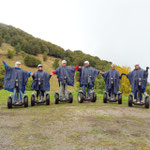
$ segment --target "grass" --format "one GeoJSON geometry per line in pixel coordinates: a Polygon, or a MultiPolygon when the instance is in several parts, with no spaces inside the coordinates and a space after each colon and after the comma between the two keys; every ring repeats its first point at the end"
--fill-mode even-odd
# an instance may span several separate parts
{"type": "MultiPolygon", "coordinates": [[[[104,104],[102,99],[104,95],[100,94],[97,94],[98,99],[96,103],[92,103],[86,102],[81,104],[77,102],[77,92],[73,92],[74,100],[72,104],[66,103],[61,103],[57,105],[54,104],[54,92],[50,92],[51,98],[51,106],[41,105],[25,108],[21,107],[17,107],[12,109],[7,109],[7,98],[11,93],[4,90],[0,90],[0,149],[40,149],[45,150],[49,149],[74,150],[80,150],[111,149],[117,150],[121,149],[125,149],[146,150],[150,149],[149,144],[150,139],[149,118],[150,120],[149,110],[144,109],[137,108],[139,107],[129,108],[127,105],[127,97],[123,97],[123,104],[119,105],[116,103],[110,103],[104,104]]],[[[26,93],[29,97],[29,104],[30,106],[30,98],[33,91],[28,91],[26,93]]]]}

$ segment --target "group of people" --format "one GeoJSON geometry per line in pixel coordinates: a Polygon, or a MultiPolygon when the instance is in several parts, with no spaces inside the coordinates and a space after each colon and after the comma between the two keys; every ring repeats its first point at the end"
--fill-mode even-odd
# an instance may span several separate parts
{"type": "Polygon", "coordinates": [[[42,98],[44,98],[44,94],[45,92],[50,90],[50,86],[49,81],[52,75],[57,75],[58,80],[60,89],[59,99],[63,100],[67,98],[67,87],[70,86],[74,86],[74,80],[75,72],[79,70],[79,77],[80,87],[82,87],[82,90],[85,96],[90,96],[90,92],[94,87],[94,83],[96,78],[100,73],[103,77],[106,85],[106,93],[107,91],[110,97],[111,91],[111,79],[113,79],[114,89],[114,93],[116,96],[119,91],[119,84],[120,80],[122,77],[122,75],[126,75],[130,82],[131,86],[131,92],[135,94],[134,95],[135,101],[140,102],[142,99],[142,94],[145,93],[146,88],[147,84],[148,72],[148,68],[144,70],[140,68],[139,64],[135,64],[135,69],[128,74],[121,74],[121,76],[117,70],[115,65],[111,65],[111,69],[110,70],[106,72],[102,72],[99,70],[95,69],[91,67],[89,61],[85,61],[83,66],[78,66],[74,67],[70,66],[67,66],[67,61],[63,59],[62,63],[63,64],[50,74],[43,70],[43,66],[44,65],[40,64],[36,67],[38,68],[36,72],[32,73],[33,72],[28,72],[22,69],[21,68],[21,64],[22,63],[18,62],[15,63],[15,67],[11,67],[7,65],[5,61],[2,61],[5,67],[4,85],[4,89],[13,92],[14,97],[14,101],[17,103],[22,103],[22,96],[25,91],[25,87],[27,83],[29,77],[32,76],[33,80],[33,81],[31,88],[37,92],[36,96],[38,97],[41,92],[42,98]],[[138,99],[137,94],[139,91],[139,79],[141,79],[141,96],[140,94],[138,99]],[[18,92],[20,96],[20,98],[18,101],[17,94],[18,92]],[[38,84],[40,81],[40,87],[38,84]],[[89,78],[90,76],[90,80],[89,82],[89,78]]]}

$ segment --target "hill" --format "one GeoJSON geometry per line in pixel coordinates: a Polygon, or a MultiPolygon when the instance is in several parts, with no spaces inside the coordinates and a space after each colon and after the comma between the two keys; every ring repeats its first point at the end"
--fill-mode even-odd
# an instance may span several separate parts
{"type": "MultiPolygon", "coordinates": [[[[8,65],[13,66],[16,61],[21,61],[22,65],[22,68],[28,71],[34,72],[38,69],[37,68],[27,67],[24,63],[22,53],[28,54],[32,55],[38,59],[42,62],[44,66],[44,70],[51,73],[54,69],[52,66],[53,63],[56,58],[60,61],[63,59],[67,59],[68,65],[76,66],[83,65],[84,60],[89,60],[91,65],[92,66],[103,71],[105,71],[110,68],[111,62],[104,60],[102,60],[96,56],[92,56],[88,54],[86,54],[79,50],[73,51],[69,50],[65,50],[59,46],[56,45],[46,41],[36,38],[20,29],[16,28],[15,27],[3,24],[0,23],[0,58],[6,61],[8,65]],[[15,57],[14,55],[13,59],[8,59],[7,56],[8,51],[14,51],[15,53],[15,57]],[[46,62],[43,61],[43,55],[44,55],[46,54],[48,58],[46,62]]],[[[51,82],[51,91],[56,91],[58,88],[58,84],[56,76],[53,76],[51,82]]],[[[3,73],[0,69],[0,80],[2,86],[3,76],[4,71],[3,73]]],[[[99,77],[97,80],[97,87],[99,86],[102,81],[99,77]]],[[[70,88],[70,90],[75,90],[77,89],[76,85],[74,88],[70,88]]],[[[102,83],[103,87],[104,89],[104,85],[102,83]]]]}
{"type": "Polygon", "coordinates": [[[84,60],[89,60],[92,66],[102,70],[107,70],[110,66],[111,62],[110,62],[103,60],[102,60],[96,56],[92,56],[88,54],[86,54],[79,50],[75,51],[67,50],[66,51],[62,48],[61,47],[46,41],[36,38],[29,34],[17,28],[3,24],[0,24],[0,47],[2,43],[7,43],[14,47],[14,48],[17,54],[18,53],[21,51],[23,51],[27,53],[32,55],[36,55],[45,53],[49,56],[53,56],[57,58],[64,59],[66,59],[70,65],[82,65],[84,60]]]}

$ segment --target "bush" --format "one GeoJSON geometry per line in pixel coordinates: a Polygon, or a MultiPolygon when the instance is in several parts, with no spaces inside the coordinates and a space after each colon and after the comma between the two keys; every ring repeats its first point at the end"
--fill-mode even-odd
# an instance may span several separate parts
{"type": "Polygon", "coordinates": [[[146,93],[150,95],[150,86],[147,86],[146,92],[148,92],[146,93]]]}
{"type": "Polygon", "coordinates": [[[40,65],[41,63],[41,61],[37,59],[33,56],[26,55],[24,58],[24,62],[26,66],[31,67],[37,67],[39,63],[40,65]]]}
{"type": "Polygon", "coordinates": [[[31,87],[33,80],[30,76],[30,78],[28,80],[26,87],[26,91],[31,91],[32,90],[31,87]]]}
{"type": "Polygon", "coordinates": [[[43,61],[47,61],[47,54],[45,52],[43,55],[43,61]]]}
{"type": "Polygon", "coordinates": [[[15,53],[16,52],[8,50],[7,54],[7,58],[12,59],[14,57],[15,53]]]}
{"type": "Polygon", "coordinates": [[[20,51],[20,55],[24,58],[27,54],[23,51],[20,51]]]}
{"type": "Polygon", "coordinates": [[[3,42],[3,40],[1,36],[0,37],[0,48],[3,42]]]}
{"type": "Polygon", "coordinates": [[[59,61],[60,60],[56,59],[55,60],[52,66],[53,66],[54,70],[55,69],[59,67],[59,61]]]}
{"type": "Polygon", "coordinates": [[[0,65],[0,89],[4,88],[3,87],[4,81],[4,75],[5,69],[3,64],[1,62],[0,65]]]}

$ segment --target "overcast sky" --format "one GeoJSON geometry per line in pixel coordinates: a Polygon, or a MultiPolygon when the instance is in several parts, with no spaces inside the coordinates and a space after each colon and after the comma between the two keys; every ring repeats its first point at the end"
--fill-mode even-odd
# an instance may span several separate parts
{"type": "Polygon", "coordinates": [[[65,49],[77,50],[81,50],[85,52],[95,56],[99,56],[101,59],[105,59],[114,63],[118,65],[123,65],[133,67],[134,63],[139,63],[143,67],[150,66],[150,0],[0,0],[0,22],[14,26],[19,28],[31,34],[36,37],[49,41],[62,47],[65,49]]]}

